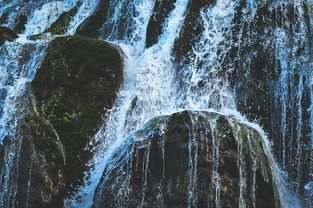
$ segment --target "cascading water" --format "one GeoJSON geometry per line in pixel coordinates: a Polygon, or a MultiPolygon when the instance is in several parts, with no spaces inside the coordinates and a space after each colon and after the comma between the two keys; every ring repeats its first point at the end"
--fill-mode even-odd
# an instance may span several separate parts
{"type": "MultiPolygon", "coordinates": [[[[121,90],[115,106],[109,113],[106,125],[96,135],[93,142],[102,144],[97,148],[94,159],[90,164],[95,167],[86,178],[86,186],[82,188],[76,197],[80,199],[82,204],[77,206],[75,199],[69,201],[73,207],[80,206],[89,208],[92,204],[93,195],[108,161],[117,148],[123,143],[129,134],[139,129],[151,118],[173,111],[173,104],[171,87],[173,72],[170,53],[175,39],[178,35],[183,19],[187,9],[188,0],[180,0],[175,3],[175,8],[170,14],[164,26],[164,32],[159,38],[158,43],[148,49],[144,49],[146,32],[145,29],[148,23],[153,7],[153,1],[138,1],[132,4],[133,8],[129,8],[129,10],[135,10],[139,16],[134,18],[137,25],[132,33],[126,33],[123,40],[130,41],[128,46],[119,39],[119,30],[114,31],[109,34],[103,34],[109,40],[117,43],[122,42],[120,46],[123,48],[126,57],[125,66],[125,78],[124,85],[121,90]],[[114,38],[114,32],[118,34],[114,38]]],[[[123,22],[120,13],[113,11],[112,22],[116,28],[123,22]]],[[[120,10],[123,5],[124,1],[119,7],[113,7],[120,10]]]]}
{"type": "Polygon", "coordinates": [[[312,183],[312,168],[310,165],[312,150],[312,123],[309,118],[312,114],[310,107],[312,101],[310,85],[312,78],[312,74],[310,70],[312,67],[312,15],[312,2],[308,1],[305,5],[302,1],[289,2],[291,1],[285,1],[275,5],[282,13],[283,18],[288,19],[288,15],[294,15],[295,19],[291,19],[283,23],[283,27],[275,31],[278,44],[277,56],[280,58],[282,71],[277,85],[276,94],[276,103],[280,107],[281,115],[278,116],[282,127],[279,133],[280,142],[282,146],[279,158],[282,164],[282,168],[290,173],[291,177],[295,179],[295,185],[297,192],[308,196],[308,206],[313,206],[310,194],[310,189],[304,190],[300,188],[312,183]],[[290,6],[283,10],[284,4],[290,6]],[[304,191],[307,193],[300,193],[304,191]]]}
{"type": "MultiPolygon", "coordinates": [[[[264,148],[269,159],[278,193],[279,202],[282,207],[300,207],[298,200],[288,192],[281,172],[274,160],[265,134],[258,125],[248,122],[238,112],[238,83],[250,82],[250,80],[231,80],[234,74],[244,77],[252,74],[255,69],[252,61],[257,52],[250,48],[259,44],[266,49],[272,47],[276,58],[274,69],[279,73],[278,79],[272,82],[270,91],[274,93],[276,111],[272,120],[278,129],[265,129],[274,143],[274,154],[281,167],[295,183],[294,187],[299,196],[304,196],[306,207],[312,207],[313,173],[313,134],[313,93],[312,74],[310,70],[313,66],[312,36],[313,4],[312,0],[282,1],[224,0],[208,1],[199,11],[199,18],[193,23],[195,28],[201,25],[201,33],[193,35],[195,42],[190,51],[183,51],[183,64],[176,63],[174,47],[181,47],[177,41],[182,35],[187,14],[202,1],[178,0],[172,2],[173,6],[163,22],[159,37],[154,45],[146,48],[146,37],[153,34],[147,34],[147,28],[155,13],[154,8],[156,0],[110,0],[105,22],[100,30],[100,39],[116,44],[122,49],[124,56],[124,80],[113,108],[108,111],[104,124],[91,142],[93,157],[89,164],[91,170],[86,172],[84,183],[70,198],[65,201],[66,207],[92,207],[96,190],[104,176],[109,175],[116,167],[120,159],[131,154],[124,149],[127,142],[145,128],[148,121],[159,116],[168,115],[185,110],[215,112],[233,117],[258,131],[263,138],[264,148]]],[[[7,139],[14,138],[5,154],[4,164],[0,173],[0,206],[9,207],[14,202],[16,191],[16,176],[18,172],[16,164],[19,159],[20,141],[14,137],[18,120],[28,106],[21,106],[21,100],[27,89],[27,83],[33,79],[37,69],[41,62],[47,45],[55,36],[51,34],[43,34],[61,15],[77,6],[77,12],[72,18],[64,35],[73,35],[82,21],[91,15],[97,6],[98,0],[49,1],[27,2],[0,0],[0,9],[1,25],[15,28],[23,18],[22,10],[29,13],[27,22],[18,39],[12,43],[6,43],[0,49],[0,91],[0,141],[5,143],[7,139]],[[37,38],[35,41],[26,39],[30,36],[37,38]]],[[[202,148],[190,139],[188,146],[188,195],[186,199],[189,207],[197,207],[197,186],[198,150],[202,148]]],[[[209,207],[221,207],[221,190],[219,170],[220,145],[218,140],[213,139],[211,176],[210,201],[209,207]]],[[[247,170],[244,165],[240,165],[240,192],[239,207],[250,207],[246,200],[248,195],[255,199],[255,193],[249,193],[246,189],[255,191],[256,163],[250,175],[254,177],[250,185],[247,181],[247,170]]],[[[149,154],[147,151],[143,167],[144,185],[148,177],[149,154]]],[[[164,206],[162,188],[160,183],[157,202],[160,207],[164,206]]],[[[218,133],[215,122],[210,121],[209,125],[214,139],[218,133]]],[[[145,190],[142,190],[141,207],[145,207],[145,190]]],[[[245,155],[240,155],[238,159],[240,164],[245,164],[245,155]]],[[[197,119],[193,118],[192,124],[197,125],[197,119]]],[[[238,130],[237,141],[242,136],[238,130]]],[[[239,144],[240,153],[243,144],[239,144]]],[[[127,190],[127,179],[124,184],[127,190]]]]}
{"type": "MultiPolygon", "coordinates": [[[[156,44],[148,48],[144,48],[145,36],[150,35],[145,32],[153,6],[153,1],[147,1],[120,2],[112,1],[108,18],[103,28],[102,38],[117,44],[121,46],[125,54],[125,80],[114,108],[108,114],[106,123],[94,138],[93,143],[101,145],[96,145],[94,158],[90,163],[91,171],[86,173],[85,184],[66,204],[70,207],[92,207],[94,193],[105,169],[110,169],[110,161],[115,153],[124,143],[129,135],[138,130],[150,119],[156,116],[168,114],[185,109],[198,110],[205,110],[214,109],[220,112],[236,112],[236,104],[232,89],[228,81],[228,76],[234,69],[231,63],[226,70],[224,64],[228,52],[233,46],[232,30],[236,9],[241,6],[241,1],[218,0],[213,6],[209,6],[201,10],[201,19],[197,24],[202,24],[204,29],[192,51],[188,53],[187,62],[183,69],[176,69],[171,56],[175,40],[179,38],[179,34],[189,2],[181,0],[176,1],[174,8],[167,17],[162,32],[156,44]],[[122,14],[126,6],[129,6],[126,15],[122,14]],[[183,84],[181,80],[186,80],[183,84]]],[[[256,3],[249,0],[243,10],[245,23],[249,23],[256,14],[257,8],[262,6],[268,2],[256,3]]],[[[287,207],[299,207],[295,199],[283,191],[282,179],[276,179],[283,194],[280,194],[282,206],[287,207]]],[[[195,197],[192,192],[194,184],[191,180],[189,199],[195,197]]],[[[194,159],[190,158],[191,173],[195,171],[194,159]]],[[[280,170],[274,164],[273,170],[279,178],[280,170]]],[[[218,203],[218,188],[216,189],[216,203],[218,203]]],[[[243,199],[240,207],[245,207],[243,199]]],[[[218,169],[217,163],[214,169],[218,169]]],[[[239,34],[244,33],[243,29],[239,34]]]]}
{"type": "MultiPolygon", "coordinates": [[[[42,37],[35,41],[29,40],[25,37],[39,34],[45,31],[64,11],[68,11],[76,5],[79,1],[55,1],[46,3],[45,1],[37,2],[38,7],[21,4],[20,1],[14,1],[8,2],[0,1],[0,14],[10,14],[3,25],[8,26],[13,24],[11,16],[18,16],[20,11],[18,8],[21,7],[25,10],[31,10],[28,21],[25,26],[25,30],[21,33],[16,41],[11,43],[7,42],[0,49],[0,69],[1,73],[0,82],[1,97],[0,132],[0,144],[7,143],[9,146],[4,154],[3,164],[0,164],[1,169],[0,176],[0,207],[15,207],[17,188],[18,164],[21,148],[21,140],[16,134],[16,130],[19,120],[27,111],[30,106],[24,106],[23,98],[29,93],[27,90],[28,83],[35,77],[36,70],[40,65],[44,55],[44,51],[47,45],[52,38],[48,35],[42,37]]],[[[73,34],[78,26],[85,18],[89,16],[96,6],[97,1],[90,0],[83,3],[71,23],[68,34],[73,34]]]]}

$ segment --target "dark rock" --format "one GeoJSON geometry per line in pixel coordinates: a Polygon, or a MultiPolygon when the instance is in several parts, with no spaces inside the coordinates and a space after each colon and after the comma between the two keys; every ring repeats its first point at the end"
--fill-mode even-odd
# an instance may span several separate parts
{"type": "Polygon", "coordinates": [[[24,14],[22,14],[17,17],[16,22],[14,27],[14,31],[17,33],[22,33],[25,29],[25,25],[27,22],[27,16],[24,14]]]}
{"type": "Polygon", "coordinates": [[[83,177],[83,171],[87,169],[85,165],[90,156],[89,152],[84,150],[91,137],[97,132],[98,128],[102,122],[102,115],[104,115],[107,109],[111,108],[115,100],[116,93],[122,81],[123,71],[123,65],[121,56],[118,48],[108,43],[102,41],[72,36],[57,38],[50,43],[44,60],[34,79],[31,84],[38,102],[37,109],[40,115],[51,123],[59,134],[61,141],[65,147],[67,160],[66,171],[66,183],[68,187],[79,185],[83,177]]]}
{"type": "Polygon", "coordinates": [[[77,12],[80,5],[81,4],[78,4],[72,9],[66,12],[62,13],[59,17],[45,32],[49,32],[53,34],[59,34],[57,35],[63,34],[66,32],[73,17],[77,12]]]}
{"type": "Polygon", "coordinates": [[[246,115],[252,121],[258,120],[265,129],[269,129],[273,126],[271,122],[272,114],[272,110],[275,104],[273,99],[274,95],[273,89],[274,83],[278,80],[281,70],[279,66],[279,61],[276,55],[274,43],[267,41],[273,37],[273,27],[274,25],[271,12],[268,9],[268,5],[264,4],[261,8],[258,9],[254,20],[247,24],[242,18],[242,11],[246,5],[243,1],[236,11],[232,30],[233,34],[233,38],[232,42],[239,44],[236,46],[234,45],[226,57],[223,67],[227,69],[227,65],[233,65],[234,70],[229,74],[229,81],[235,90],[236,96],[236,101],[239,111],[246,115]]]}
{"type": "Polygon", "coordinates": [[[1,202],[1,207],[7,208],[12,207],[39,207],[56,208],[63,207],[63,199],[65,188],[65,177],[64,173],[65,159],[64,149],[55,130],[49,122],[43,119],[31,108],[32,102],[28,92],[23,98],[29,109],[26,110],[19,120],[17,125],[15,134],[8,136],[0,147],[0,166],[3,173],[1,176],[8,174],[7,177],[1,178],[1,180],[8,180],[8,189],[2,191],[4,201],[1,202]]]}
{"type": "Polygon", "coordinates": [[[78,35],[87,37],[92,38],[98,38],[100,34],[101,31],[100,31],[103,25],[106,20],[107,15],[110,5],[110,1],[104,0],[100,0],[94,13],[90,16],[84,21],[81,24],[77,29],[76,34],[78,35]]]}
{"type": "Polygon", "coordinates": [[[203,28],[201,20],[201,10],[213,5],[214,0],[191,0],[190,3],[185,19],[184,23],[181,29],[180,34],[178,39],[176,39],[173,50],[175,57],[177,63],[180,64],[184,65],[184,58],[188,57],[188,53],[192,51],[192,48],[198,40],[199,35],[200,35],[203,30],[203,28]]]}
{"type": "Polygon", "coordinates": [[[214,113],[185,111],[166,116],[158,117],[148,122],[143,129],[127,140],[111,159],[105,170],[101,181],[97,188],[94,200],[94,207],[169,207],[205,207],[209,204],[213,207],[238,207],[240,203],[245,203],[247,207],[253,207],[254,202],[258,208],[269,207],[280,207],[278,198],[275,194],[277,190],[276,186],[272,179],[273,174],[269,160],[263,148],[263,142],[259,133],[254,129],[233,119],[214,113]],[[243,177],[246,181],[241,180],[243,177]]]}
{"type": "Polygon", "coordinates": [[[11,42],[15,40],[17,37],[18,39],[18,35],[12,30],[8,28],[0,26],[0,46],[2,46],[3,45],[5,41],[9,41],[11,42]]]}
{"type": "Polygon", "coordinates": [[[150,18],[147,28],[146,47],[150,47],[155,44],[156,44],[159,37],[162,34],[165,21],[169,14],[174,8],[174,5],[177,0],[155,0],[155,2],[153,12],[151,17],[150,18]]]}

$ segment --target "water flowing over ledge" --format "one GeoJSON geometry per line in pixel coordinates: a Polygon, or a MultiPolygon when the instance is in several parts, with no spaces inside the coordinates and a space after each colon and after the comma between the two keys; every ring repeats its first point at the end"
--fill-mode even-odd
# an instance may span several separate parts
{"type": "MultiPolygon", "coordinates": [[[[213,111],[245,124],[248,128],[257,129],[270,165],[278,201],[275,205],[285,207],[300,207],[300,202],[291,194],[294,189],[303,202],[304,208],[312,206],[313,143],[312,129],[313,125],[312,84],[312,38],[313,4],[312,0],[302,1],[286,0],[282,1],[208,0],[182,0],[170,1],[165,4],[151,0],[111,0],[106,2],[93,0],[85,1],[39,1],[35,3],[23,3],[13,0],[8,3],[0,0],[0,25],[12,28],[20,35],[16,42],[7,42],[0,48],[1,76],[1,96],[0,139],[6,143],[6,139],[16,135],[20,117],[27,111],[28,107],[23,105],[22,98],[27,93],[27,83],[32,81],[45,54],[48,43],[56,37],[75,34],[78,27],[78,34],[84,35],[84,27],[94,30],[99,39],[118,45],[121,49],[124,57],[124,81],[118,93],[113,108],[108,110],[98,133],[92,138],[87,149],[93,154],[89,164],[90,170],[85,173],[84,184],[75,191],[65,202],[66,207],[95,207],[102,203],[96,195],[109,188],[105,186],[104,175],[115,170],[119,156],[117,152],[122,151],[120,157],[129,158],[132,153],[123,150],[126,144],[131,146],[129,139],[157,117],[174,114],[186,110],[208,112],[213,111]],[[156,28],[154,33],[149,32],[148,28],[155,23],[153,18],[160,19],[162,26],[156,28]],[[64,24],[59,31],[57,22],[64,24]],[[96,25],[90,24],[98,17],[96,25]],[[162,16],[157,14],[166,11],[162,16]],[[100,12],[105,14],[93,15],[100,12]]],[[[19,159],[21,146],[18,140],[10,144],[1,166],[0,200],[3,206],[9,207],[14,200],[18,176],[16,163],[19,159]]],[[[187,203],[189,207],[197,206],[197,180],[193,180],[198,174],[194,157],[196,142],[189,145],[189,158],[185,161],[189,166],[187,203]]],[[[248,185],[252,191],[254,182],[244,174],[245,169],[240,169],[240,186],[238,207],[259,207],[245,190],[248,185]]],[[[212,180],[215,185],[213,207],[220,207],[219,164],[214,162],[212,180]]],[[[218,144],[214,143],[213,157],[218,161],[219,157],[218,144]]],[[[149,153],[143,161],[149,163],[149,153]]],[[[144,207],[144,198],[139,206],[144,207]]],[[[131,177],[130,173],[122,177],[131,177]]],[[[215,126],[210,123],[211,129],[215,126]]]]}

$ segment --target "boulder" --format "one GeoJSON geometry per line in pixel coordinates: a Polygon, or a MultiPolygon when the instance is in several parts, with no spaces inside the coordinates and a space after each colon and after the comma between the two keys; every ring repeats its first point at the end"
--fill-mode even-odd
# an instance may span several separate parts
{"type": "Polygon", "coordinates": [[[8,28],[0,26],[0,46],[2,46],[3,45],[5,41],[9,41],[11,42],[18,38],[18,35],[12,30],[8,28]]]}
{"type": "Polygon", "coordinates": [[[245,206],[250,207],[280,207],[280,202],[276,194],[277,189],[272,170],[271,161],[266,153],[263,139],[257,130],[232,118],[212,112],[184,111],[167,116],[156,117],[150,121],[140,130],[126,140],[125,144],[118,149],[107,165],[100,183],[97,188],[94,198],[94,208],[107,207],[169,207],[173,208],[182,207],[223,207],[228,208],[245,206]]]}
{"type": "Polygon", "coordinates": [[[105,115],[106,110],[111,108],[115,100],[116,94],[119,88],[123,78],[123,61],[119,50],[116,46],[102,41],[73,36],[55,38],[48,46],[45,57],[34,79],[31,84],[35,96],[37,100],[36,109],[41,117],[49,121],[59,135],[61,141],[65,148],[66,155],[65,180],[67,186],[70,190],[81,182],[83,178],[83,173],[86,169],[86,165],[91,153],[84,148],[97,131],[103,121],[102,115],[105,115]]]}

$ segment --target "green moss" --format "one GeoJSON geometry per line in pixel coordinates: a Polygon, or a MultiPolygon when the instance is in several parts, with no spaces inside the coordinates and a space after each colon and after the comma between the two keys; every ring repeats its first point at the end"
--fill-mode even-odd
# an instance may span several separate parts
{"type": "Polygon", "coordinates": [[[59,34],[57,35],[64,34],[67,30],[69,25],[74,15],[76,15],[78,10],[79,5],[78,5],[74,7],[74,8],[67,12],[62,13],[58,19],[44,32],[49,32],[53,34],[59,34]]]}
{"type": "Polygon", "coordinates": [[[49,45],[47,49],[45,58],[32,83],[33,90],[37,100],[37,106],[39,114],[50,122],[54,127],[58,133],[62,142],[67,150],[67,159],[70,161],[67,174],[68,182],[70,184],[76,183],[82,176],[84,165],[88,161],[88,156],[82,156],[84,148],[88,144],[90,137],[94,135],[102,121],[102,117],[105,113],[105,109],[111,108],[116,96],[116,93],[122,81],[123,71],[123,66],[120,54],[116,47],[103,41],[73,36],[55,38],[49,45]]]}

